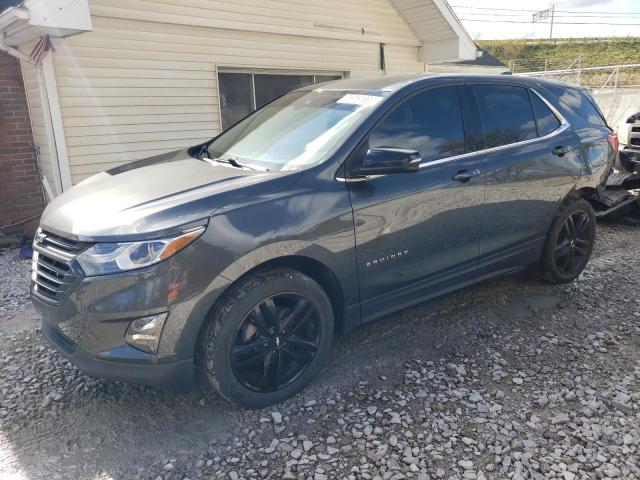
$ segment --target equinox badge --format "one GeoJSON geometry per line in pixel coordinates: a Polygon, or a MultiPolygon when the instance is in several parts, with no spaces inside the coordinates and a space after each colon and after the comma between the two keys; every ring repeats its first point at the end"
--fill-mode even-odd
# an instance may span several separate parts
{"type": "Polygon", "coordinates": [[[366,266],[367,268],[392,261],[404,256],[408,255],[409,251],[408,249],[403,249],[385,256],[380,257],[376,259],[372,260],[366,262],[366,266]]]}

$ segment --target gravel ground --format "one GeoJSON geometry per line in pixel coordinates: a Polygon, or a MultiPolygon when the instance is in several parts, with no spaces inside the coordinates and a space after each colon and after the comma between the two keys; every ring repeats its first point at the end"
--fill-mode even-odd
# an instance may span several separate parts
{"type": "Polygon", "coordinates": [[[0,250],[0,318],[20,312],[30,307],[29,292],[29,272],[31,263],[30,260],[21,258],[17,249],[0,250]]]}
{"type": "MultiPolygon", "coordinates": [[[[600,225],[596,253],[579,282],[555,287],[541,283],[525,272],[499,278],[406,310],[337,339],[330,363],[313,385],[297,397],[265,410],[247,410],[228,406],[208,390],[182,394],[86,377],[49,347],[37,329],[0,325],[0,390],[0,479],[151,479],[156,480],[270,478],[301,479],[495,479],[558,478],[563,479],[640,478],[640,257],[637,253],[640,228],[600,225]]],[[[15,252],[0,253],[0,315],[10,317],[32,316],[21,289],[28,274],[28,262],[14,261],[15,252]]]]}

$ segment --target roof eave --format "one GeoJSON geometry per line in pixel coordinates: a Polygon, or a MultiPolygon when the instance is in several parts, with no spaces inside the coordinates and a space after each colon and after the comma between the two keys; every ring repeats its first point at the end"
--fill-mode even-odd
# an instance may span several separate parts
{"type": "Polygon", "coordinates": [[[92,26],[89,8],[87,0],[27,0],[17,7],[11,7],[0,13],[0,37],[7,46],[17,46],[45,35],[53,37],[63,37],[92,30],[92,26]]]}

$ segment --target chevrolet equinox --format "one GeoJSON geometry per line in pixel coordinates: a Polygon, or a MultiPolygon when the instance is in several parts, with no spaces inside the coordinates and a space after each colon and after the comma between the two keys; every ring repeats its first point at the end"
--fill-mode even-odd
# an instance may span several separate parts
{"type": "Polygon", "coordinates": [[[89,375],[187,390],[201,376],[228,400],[250,406],[266,406],[299,392],[314,378],[328,357],[334,333],[498,274],[533,265],[550,282],[571,282],[588,263],[596,235],[595,215],[586,198],[604,182],[616,156],[617,140],[588,92],[578,87],[538,79],[510,76],[411,76],[343,80],[304,87],[274,100],[206,143],[122,165],[88,178],[52,201],[44,212],[34,242],[31,297],[43,317],[43,333],[59,351],[89,375]]]}

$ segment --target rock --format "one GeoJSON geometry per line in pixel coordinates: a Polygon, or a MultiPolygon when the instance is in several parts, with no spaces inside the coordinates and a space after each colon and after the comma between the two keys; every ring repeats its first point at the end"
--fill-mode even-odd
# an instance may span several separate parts
{"type": "Polygon", "coordinates": [[[569,423],[570,419],[569,415],[565,413],[561,413],[551,418],[551,423],[554,425],[559,425],[569,423]]]}
{"type": "Polygon", "coordinates": [[[271,416],[274,424],[278,425],[282,423],[283,418],[280,412],[275,411],[271,413],[271,416]]]}

